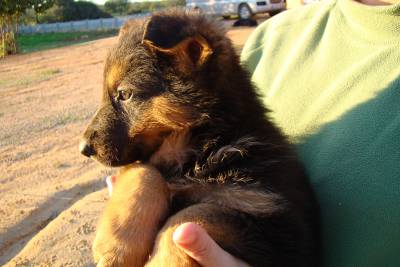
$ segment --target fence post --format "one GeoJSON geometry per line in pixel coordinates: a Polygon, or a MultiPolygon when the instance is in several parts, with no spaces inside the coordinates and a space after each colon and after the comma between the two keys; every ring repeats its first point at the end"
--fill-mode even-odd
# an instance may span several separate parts
{"type": "Polygon", "coordinates": [[[71,20],[70,25],[71,31],[75,31],[74,30],[73,22],[71,20]]]}
{"type": "Polygon", "coordinates": [[[86,19],[86,28],[88,32],[89,30],[89,21],[90,20],[86,19]]]}
{"type": "Polygon", "coordinates": [[[100,22],[100,29],[103,30],[103,20],[101,17],[100,22]]]}

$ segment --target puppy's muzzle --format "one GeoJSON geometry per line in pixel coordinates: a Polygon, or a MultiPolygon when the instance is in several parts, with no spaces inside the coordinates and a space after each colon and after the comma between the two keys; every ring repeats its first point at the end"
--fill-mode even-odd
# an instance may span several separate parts
{"type": "Polygon", "coordinates": [[[84,138],[82,138],[79,144],[79,149],[80,153],[87,157],[90,157],[94,155],[95,153],[95,151],[92,145],[88,143],[86,139],[84,138]]]}

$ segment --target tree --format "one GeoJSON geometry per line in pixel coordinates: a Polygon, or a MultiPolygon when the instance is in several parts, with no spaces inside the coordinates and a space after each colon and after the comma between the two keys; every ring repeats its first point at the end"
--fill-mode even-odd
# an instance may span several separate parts
{"type": "Polygon", "coordinates": [[[102,10],[96,5],[94,3],[82,1],[64,0],[55,0],[55,4],[42,15],[40,17],[40,21],[48,23],[57,22],[63,22],[75,20],[89,19],[108,18],[112,16],[102,10]]]}
{"type": "Polygon", "coordinates": [[[127,14],[134,14],[144,12],[153,12],[160,9],[174,7],[185,7],[187,1],[183,0],[164,0],[162,1],[151,1],[133,2],[129,3],[129,6],[127,14]]]}
{"type": "Polygon", "coordinates": [[[39,23],[39,14],[41,14],[48,9],[54,5],[55,1],[56,0],[31,0],[32,4],[32,8],[34,9],[36,16],[36,23],[39,23]]]}
{"type": "Polygon", "coordinates": [[[20,19],[27,9],[28,8],[34,8],[37,13],[42,12],[50,7],[54,2],[54,0],[1,0],[0,3],[0,57],[10,54],[14,54],[18,52],[17,38],[18,34],[18,26],[20,22],[20,19]]]}
{"type": "Polygon", "coordinates": [[[76,1],[75,4],[76,16],[75,14],[74,20],[90,19],[107,18],[111,17],[111,15],[110,15],[99,8],[98,6],[91,2],[80,1],[76,1]]]}
{"type": "Polygon", "coordinates": [[[18,26],[20,17],[31,4],[30,0],[2,0],[0,3],[0,57],[3,57],[8,54],[13,54],[17,53],[18,49],[16,40],[18,32],[18,26]]]}
{"type": "Polygon", "coordinates": [[[107,0],[109,1],[105,2],[104,7],[106,11],[112,14],[116,14],[121,15],[126,14],[128,10],[128,6],[129,6],[128,0],[107,0]]]}

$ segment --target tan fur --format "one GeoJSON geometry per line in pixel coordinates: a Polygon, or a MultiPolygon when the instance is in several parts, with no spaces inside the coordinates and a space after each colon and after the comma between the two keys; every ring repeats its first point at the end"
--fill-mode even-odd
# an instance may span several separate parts
{"type": "Polygon", "coordinates": [[[120,64],[115,64],[113,65],[112,65],[107,73],[106,78],[106,83],[108,88],[115,89],[117,88],[123,74],[123,69],[120,64]]]}
{"type": "Polygon", "coordinates": [[[97,232],[93,247],[93,254],[96,262],[100,262],[98,266],[119,266],[142,267],[147,260],[152,250],[153,242],[156,237],[160,225],[167,215],[170,195],[168,188],[162,176],[153,167],[136,164],[124,169],[115,182],[113,194],[107,205],[101,220],[98,226],[97,232]]]}
{"type": "Polygon", "coordinates": [[[151,50],[155,52],[160,52],[172,56],[177,64],[179,69],[183,72],[188,73],[199,67],[203,65],[211,55],[213,51],[206,40],[202,36],[198,35],[186,39],[177,44],[173,47],[169,48],[161,48],[156,45],[151,41],[147,40],[143,40],[143,43],[148,46],[151,50]],[[195,46],[198,50],[198,57],[194,63],[190,57],[190,46],[195,46]]]}
{"type": "Polygon", "coordinates": [[[228,224],[224,224],[222,221],[215,218],[215,214],[218,214],[219,207],[211,204],[196,204],[198,205],[191,206],[181,211],[169,218],[157,237],[154,249],[151,257],[149,261],[145,266],[150,267],[168,266],[169,267],[200,267],[200,265],[193,260],[173,243],[172,237],[174,232],[178,226],[185,222],[193,222],[198,224],[204,228],[212,238],[220,244],[230,244],[235,241],[231,235],[225,235],[229,230],[233,231],[228,224]]]}
{"type": "Polygon", "coordinates": [[[158,139],[157,135],[161,133],[169,133],[173,131],[183,130],[193,124],[190,118],[190,111],[183,108],[177,106],[170,102],[167,98],[162,96],[157,96],[159,97],[154,97],[151,101],[151,107],[149,111],[133,125],[132,129],[130,129],[132,139],[136,135],[150,136],[152,138],[158,139]]]}
{"type": "Polygon", "coordinates": [[[175,245],[172,239],[173,233],[180,224],[173,224],[169,225],[166,225],[161,231],[157,238],[155,247],[153,253],[145,267],[160,267],[164,266],[173,267],[199,267],[201,266],[188,256],[180,249],[175,245]]]}
{"type": "Polygon", "coordinates": [[[150,111],[143,117],[133,125],[129,132],[132,140],[133,139],[142,144],[151,151],[157,150],[150,160],[152,164],[157,165],[157,163],[177,163],[181,166],[189,154],[193,152],[188,145],[190,137],[190,133],[188,129],[203,118],[191,118],[188,110],[177,106],[172,103],[166,98],[162,96],[153,98],[150,111]]]}
{"type": "Polygon", "coordinates": [[[199,267],[199,265],[175,245],[172,239],[173,233],[178,226],[185,222],[194,222],[200,225],[220,244],[233,244],[232,236],[224,234],[229,231],[229,225],[214,216],[220,211],[221,203],[212,199],[222,199],[224,203],[229,203],[229,207],[238,210],[259,209],[264,212],[272,207],[265,204],[272,200],[279,201],[279,197],[255,191],[248,191],[222,186],[217,190],[210,191],[207,185],[185,186],[169,185],[169,189],[163,177],[152,167],[139,164],[132,164],[122,170],[116,179],[112,196],[108,203],[98,228],[96,237],[93,247],[93,254],[98,267],[124,266],[137,267],[157,267],[161,266],[176,267],[199,267]],[[169,198],[173,194],[182,194],[203,199],[203,203],[188,207],[169,218],[160,231],[159,228],[168,211],[169,198]],[[207,196],[210,192],[213,196],[207,196]]]}
{"type": "Polygon", "coordinates": [[[176,132],[172,132],[167,138],[165,138],[163,142],[156,152],[152,156],[150,159],[150,164],[157,166],[161,164],[170,165],[177,165],[180,169],[186,161],[188,156],[194,153],[194,150],[189,147],[190,133],[188,129],[176,132]]]}
{"type": "Polygon", "coordinates": [[[161,96],[152,98],[152,104],[151,115],[154,121],[160,124],[168,127],[175,130],[181,130],[192,125],[193,123],[192,118],[190,118],[190,111],[188,108],[184,108],[171,103],[171,101],[165,97],[161,96]]]}

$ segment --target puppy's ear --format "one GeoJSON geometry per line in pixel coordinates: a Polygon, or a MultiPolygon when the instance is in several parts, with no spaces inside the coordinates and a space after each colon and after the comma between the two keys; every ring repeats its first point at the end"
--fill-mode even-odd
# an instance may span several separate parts
{"type": "Polygon", "coordinates": [[[143,25],[143,21],[138,19],[131,19],[133,20],[129,20],[123,24],[119,31],[118,37],[119,39],[123,36],[127,34],[132,28],[141,27],[139,26],[143,25]]]}
{"type": "Polygon", "coordinates": [[[172,17],[153,16],[150,21],[146,25],[142,42],[144,44],[152,51],[156,54],[163,54],[171,57],[178,69],[185,73],[189,74],[194,71],[200,69],[207,61],[213,52],[209,44],[205,38],[198,34],[191,34],[185,33],[185,25],[182,25],[182,21],[170,19],[172,17]]]}

